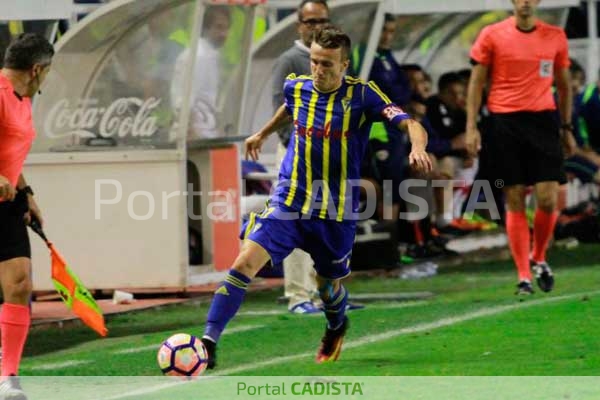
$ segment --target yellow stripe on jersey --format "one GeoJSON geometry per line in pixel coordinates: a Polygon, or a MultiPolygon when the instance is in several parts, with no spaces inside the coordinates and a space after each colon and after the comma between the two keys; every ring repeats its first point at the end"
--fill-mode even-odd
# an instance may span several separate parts
{"type": "Polygon", "coordinates": [[[347,74],[345,77],[345,81],[350,84],[361,84],[359,83],[365,84],[365,83],[361,78],[349,76],[347,74]]]}
{"type": "Polygon", "coordinates": [[[266,218],[275,211],[275,207],[267,207],[269,208],[265,208],[260,215],[260,217],[264,219],[266,218]]]}
{"type": "Polygon", "coordinates": [[[312,78],[312,76],[310,75],[296,75],[296,73],[291,73],[284,79],[289,80],[307,80],[312,78]]]}
{"type": "MultiPolygon", "coordinates": [[[[289,192],[287,197],[285,201],[285,205],[289,207],[291,206],[295,195],[298,182],[298,172],[299,150],[299,139],[297,133],[292,137],[295,142],[294,147],[294,156],[291,180],[290,185],[289,192]]],[[[304,82],[300,81],[295,83],[294,90],[294,113],[293,118],[294,122],[298,121],[299,111],[302,104],[301,93],[301,88],[304,82]]]]}
{"type": "Polygon", "coordinates": [[[336,92],[330,95],[327,105],[326,112],[326,116],[324,124],[324,128],[327,129],[323,138],[323,156],[322,175],[324,183],[322,194],[323,199],[322,206],[319,217],[324,218],[326,217],[330,193],[329,186],[329,160],[331,133],[332,129],[331,124],[333,113],[334,101],[336,96],[336,92]]]}
{"type": "Polygon", "coordinates": [[[243,237],[244,239],[248,237],[248,236],[251,232],[255,224],[256,218],[256,213],[252,212],[249,215],[249,220],[245,229],[243,237]]]}
{"type": "Polygon", "coordinates": [[[369,83],[368,81],[368,86],[378,94],[386,104],[391,103],[391,101],[387,96],[387,95],[383,93],[379,87],[372,81],[370,81],[369,83]]]}
{"type": "Polygon", "coordinates": [[[312,146],[312,131],[314,131],[314,122],[316,111],[316,103],[318,99],[318,93],[314,89],[312,92],[310,101],[308,107],[308,113],[306,126],[305,145],[305,157],[306,183],[306,195],[302,210],[302,214],[307,214],[310,209],[312,194],[312,164],[311,160],[312,146]]]}
{"type": "MultiPolygon", "coordinates": [[[[348,131],[350,122],[352,108],[350,108],[344,112],[343,119],[343,127],[342,129],[340,163],[341,171],[340,178],[339,199],[338,210],[336,220],[341,222],[343,220],[346,196],[347,162],[347,151],[348,153],[346,132],[348,131]]],[[[345,98],[352,99],[354,86],[349,84],[345,98]]]]}

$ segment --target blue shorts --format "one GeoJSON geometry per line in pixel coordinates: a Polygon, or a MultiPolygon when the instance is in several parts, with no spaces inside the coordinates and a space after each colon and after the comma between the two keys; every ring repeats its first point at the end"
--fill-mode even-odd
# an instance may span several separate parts
{"type": "Polygon", "coordinates": [[[355,236],[356,225],[355,221],[345,221],[341,222],[315,218],[289,218],[289,214],[294,212],[290,210],[286,211],[279,208],[271,207],[266,209],[261,213],[251,213],[248,221],[243,225],[240,238],[250,240],[257,243],[269,253],[273,265],[279,264],[296,248],[302,249],[311,255],[314,262],[314,267],[319,276],[328,279],[340,279],[350,274],[350,259],[355,236]]]}

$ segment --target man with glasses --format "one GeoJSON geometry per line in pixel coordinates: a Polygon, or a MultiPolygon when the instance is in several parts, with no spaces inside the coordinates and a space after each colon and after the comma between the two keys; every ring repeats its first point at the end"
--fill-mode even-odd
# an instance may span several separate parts
{"type": "MultiPolygon", "coordinates": [[[[272,103],[275,111],[284,103],[284,83],[287,76],[294,72],[298,76],[311,74],[310,61],[310,48],[314,33],[325,24],[329,22],[329,9],[325,0],[303,0],[299,6],[297,13],[298,17],[297,28],[299,39],[295,41],[293,46],[283,53],[276,61],[273,72],[273,92],[272,103]]],[[[301,314],[310,314],[322,311],[312,302],[317,296],[316,276],[310,256],[304,251],[296,249],[283,261],[284,271],[284,295],[289,298],[288,305],[290,312],[301,314]]],[[[292,125],[287,125],[278,131],[280,142],[277,152],[277,165],[281,162],[288,146],[292,129],[292,125]]]]}

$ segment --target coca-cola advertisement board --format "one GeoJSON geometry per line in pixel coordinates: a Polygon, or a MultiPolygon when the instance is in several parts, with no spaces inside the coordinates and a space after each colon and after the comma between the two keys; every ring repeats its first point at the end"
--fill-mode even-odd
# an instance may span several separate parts
{"type": "MultiPolygon", "coordinates": [[[[189,17],[194,14],[196,1],[180,2],[172,1],[176,6],[162,8],[143,19],[139,19],[139,7],[147,2],[131,3],[131,16],[126,6],[122,12],[98,16],[96,23],[86,26],[59,45],[50,73],[42,89],[43,94],[34,100],[34,121],[36,125],[37,137],[32,149],[33,153],[57,152],[145,150],[182,148],[190,140],[217,139],[240,136],[239,119],[244,86],[243,81],[251,35],[252,15],[249,7],[213,5],[207,4],[202,15],[200,34],[196,41],[192,41],[192,21],[189,17]]],[[[155,9],[159,4],[158,0],[150,0],[148,7],[155,9]]]]}

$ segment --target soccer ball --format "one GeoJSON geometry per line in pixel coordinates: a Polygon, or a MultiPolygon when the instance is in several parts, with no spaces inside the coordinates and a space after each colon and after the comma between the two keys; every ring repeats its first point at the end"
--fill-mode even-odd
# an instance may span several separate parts
{"type": "Polygon", "coordinates": [[[159,367],[165,375],[174,376],[188,376],[186,377],[196,376],[206,371],[208,358],[207,352],[202,342],[195,336],[183,333],[179,333],[170,337],[162,343],[158,351],[157,358],[159,367]]]}

